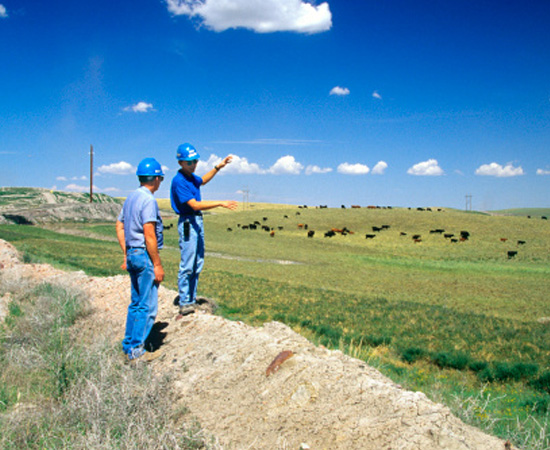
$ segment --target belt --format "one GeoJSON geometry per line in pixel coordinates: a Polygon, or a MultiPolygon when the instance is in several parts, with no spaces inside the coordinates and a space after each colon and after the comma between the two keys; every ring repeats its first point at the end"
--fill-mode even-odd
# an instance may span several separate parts
{"type": "Polygon", "coordinates": [[[196,211],[196,212],[189,214],[181,214],[180,217],[193,216],[201,216],[203,215],[201,211],[196,211]]]}

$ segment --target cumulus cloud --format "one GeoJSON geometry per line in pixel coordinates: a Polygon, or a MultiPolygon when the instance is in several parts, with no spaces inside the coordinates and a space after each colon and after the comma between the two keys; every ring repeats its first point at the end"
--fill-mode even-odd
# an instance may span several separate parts
{"type": "Polygon", "coordinates": [[[297,162],[293,156],[288,155],[278,159],[274,165],[268,170],[269,173],[277,175],[285,174],[289,174],[296,175],[300,174],[304,167],[301,163],[297,162]]]}
{"type": "Polygon", "coordinates": [[[372,170],[372,174],[376,175],[380,175],[384,174],[385,171],[388,166],[388,164],[384,161],[379,161],[374,167],[372,170]]]}
{"type": "MultiPolygon", "coordinates": [[[[232,162],[225,167],[220,174],[263,174],[267,172],[260,168],[258,164],[249,162],[247,158],[236,155],[232,155],[232,162]]],[[[197,172],[202,174],[206,173],[214,168],[214,166],[221,162],[224,159],[212,153],[208,159],[205,161],[200,160],[197,166],[197,172]]]]}
{"type": "MultiPolygon", "coordinates": [[[[89,192],[90,187],[88,186],[83,186],[75,184],[70,184],[66,186],[65,185],[65,189],[69,191],[82,192],[89,192]]],[[[96,191],[100,191],[100,190],[97,186],[93,185],[93,190],[96,191]]]]}
{"type": "Polygon", "coordinates": [[[337,171],[339,173],[347,175],[363,175],[367,174],[371,171],[368,166],[358,163],[354,164],[350,164],[345,162],[338,166],[337,171]]]}
{"type": "Polygon", "coordinates": [[[322,168],[316,165],[308,165],[305,170],[305,174],[307,175],[316,174],[323,174],[327,173],[332,172],[333,168],[322,168]]]}
{"type": "Polygon", "coordinates": [[[107,165],[103,165],[98,168],[99,175],[100,174],[123,175],[135,174],[137,168],[124,161],[120,161],[120,162],[107,165]]]}
{"type": "Polygon", "coordinates": [[[539,175],[550,175],[550,170],[541,169],[537,169],[536,174],[539,175]]]}
{"type": "Polygon", "coordinates": [[[329,95],[347,96],[348,95],[350,94],[350,90],[349,89],[344,87],[336,86],[330,91],[329,95]]]}
{"type": "Polygon", "coordinates": [[[55,180],[60,181],[68,181],[66,177],[62,176],[59,176],[55,178],[57,179],[55,180]]]}
{"type": "Polygon", "coordinates": [[[228,29],[241,28],[249,29],[259,33],[268,33],[282,31],[287,31],[312,34],[329,30],[332,25],[332,16],[327,2],[317,5],[301,0],[165,0],[169,11],[174,15],[182,15],[198,19],[207,28],[220,33],[228,29]]]}
{"type": "MultiPolygon", "coordinates": [[[[65,185],[65,190],[82,193],[85,192],[89,192],[90,187],[88,186],[83,186],[75,184],[70,184],[66,186],[65,185]]],[[[120,189],[114,187],[110,187],[102,189],[95,185],[93,185],[93,192],[110,193],[115,193],[120,192],[120,189]]]]}
{"type": "Polygon", "coordinates": [[[0,18],[7,18],[8,16],[7,11],[4,5],[2,4],[0,4],[0,18]]]}
{"type": "Polygon", "coordinates": [[[438,164],[438,161],[434,159],[429,159],[429,160],[415,164],[410,168],[408,169],[407,173],[412,175],[421,176],[439,176],[444,174],[444,172],[438,164]]]}
{"type": "Polygon", "coordinates": [[[141,101],[137,103],[137,104],[125,107],[123,110],[127,112],[146,113],[153,110],[153,105],[150,103],[148,103],[141,101]]]}
{"type": "Polygon", "coordinates": [[[372,97],[376,99],[381,100],[382,98],[382,96],[376,91],[375,90],[372,94],[372,97]]]}
{"type": "Polygon", "coordinates": [[[521,166],[515,167],[510,163],[503,167],[503,166],[497,163],[493,162],[492,163],[483,165],[476,169],[475,174],[483,176],[506,177],[510,177],[524,175],[524,172],[521,166]]]}

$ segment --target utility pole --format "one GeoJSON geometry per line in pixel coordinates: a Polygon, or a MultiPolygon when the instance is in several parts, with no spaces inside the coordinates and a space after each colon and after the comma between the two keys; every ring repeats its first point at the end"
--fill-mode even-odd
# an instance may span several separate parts
{"type": "Polygon", "coordinates": [[[470,194],[468,194],[465,196],[466,200],[465,210],[468,211],[472,211],[472,195],[470,194]]]}
{"type": "Polygon", "coordinates": [[[93,201],[93,145],[90,145],[90,203],[94,202],[93,201]]]}
{"type": "Polygon", "coordinates": [[[246,188],[242,190],[243,198],[243,210],[246,209],[247,209],[247,205],[249,200],[249,190],[250,189],[246,188]]]}

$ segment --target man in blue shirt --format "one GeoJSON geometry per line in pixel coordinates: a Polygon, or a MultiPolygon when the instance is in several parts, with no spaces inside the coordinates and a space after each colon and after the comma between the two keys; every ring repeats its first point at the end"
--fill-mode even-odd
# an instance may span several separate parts
{"type": "Polygon", "coordinates": [[[129,272],[131,280],[131,300],[128,310],[124,340],[122,344],[123,350],[130,361],[155,359],[149,352],[146,356],[145,341],[153,326],[158,310],[158,287],[164,278],[164,272],[158,251],[163,247],[163,226],[157,203],[153,195],[159,188],[164,176],[161,166],[154,158],[145,158],[138,166],[137,173],[141,186],[127,197],[116,223],[116,231],[118,240],[124,254],[124,261],[121,267],[129,272]]]}
{"type": "Polygon", "coordinates": [[[179,216],[178,227],[181,256],[178,275],[179,311],[182,316],[195,312],[198,279],[204,263],[204,232],[202,211],[222,207],[232,210],[237,209],[237,201],[204,201],[201,197],[200,187],[206,184],[223,168],[232,161],[232,156],[227,156],[211,170],[201,178],[194,174],[199,158],[199,154],[191,144],[186,143],[179,146],[176,157],[181,168],[173,178],[170,191],[172,208],[179,216]]]}

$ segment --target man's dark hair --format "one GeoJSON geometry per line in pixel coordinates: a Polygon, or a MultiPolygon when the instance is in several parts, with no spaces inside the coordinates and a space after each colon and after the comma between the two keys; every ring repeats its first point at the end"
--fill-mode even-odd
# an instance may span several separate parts
{"type": "Polygon", "coordinates": [[[157,177],[158,176],[138,176],[140,183],[149,183],[154,181],[157,177]]]}

